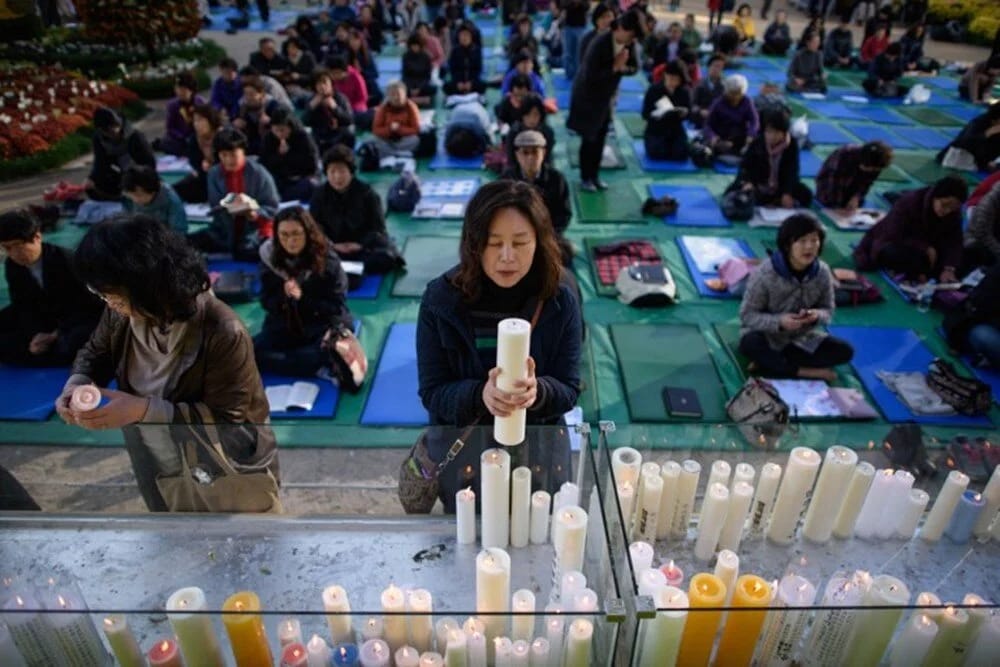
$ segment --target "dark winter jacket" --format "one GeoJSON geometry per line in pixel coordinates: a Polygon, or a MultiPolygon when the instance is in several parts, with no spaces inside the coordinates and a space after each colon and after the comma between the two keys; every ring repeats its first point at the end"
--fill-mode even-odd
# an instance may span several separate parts
{"type": "Polygon", "coordinates": [[[366,183],[355,178],[343,193],[338,192],[327,183],[316,189],[310,204],[310,212],[333,243],[355,242],[368,249],[384,246],[387,238],[386,228],[381,201],[377,193],[366,183]]]}

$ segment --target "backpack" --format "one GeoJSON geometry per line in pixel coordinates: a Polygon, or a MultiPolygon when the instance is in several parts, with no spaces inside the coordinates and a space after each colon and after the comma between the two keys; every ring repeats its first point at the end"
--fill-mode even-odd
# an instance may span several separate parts
{"type": "Polygon", "coordinates": [[[458,125],[449,127],[446,132],[445,143],[445,150],[451,156],[459,158],[472,158],[483,155],[487,147],[481,135],[466,127],[458,125]]]}
{"type": "Polygon", "coordinates": [[[755,200],[753,192],[737,189],[726,193],[722,198],[721,209],[724,216],[728,219],[734,221],[748,221],[754,216],[755,200]]]}
{"type": "Polygon", "coordinates": [[[635,307],[657,307],[670,305],[676,302],[677,296],[676,285],[669,270],[665,264],[636,264],[621,268],[615,283],[619,293],[618,299],[623,303],[635,307]]]}
{"type": "Polygon", "coordinates": [[[421,198],[421,191],[419,181],[412,172],[404,171],[400,176],[390,187],[386,196],[386,203],[388,210],[405,213],[412,213],[421,198]]]}
{"type": "Polygon", "coordinates": [[[713,167],[714,157],[712,149],[708,146],[700,139],[696,139],[689,144],[689,152],[693,164],[699,168],[705,169],[713,167]]]}
{"type": "Polygon", "coordinates": [[[361,144],[357,149],[358,167],[362,172],[368,172],[377,171],[380,166],[380,157],[379,152],[376,146],[373,142],[369,141],[361,144]]]}
{"type": "Polygon", "coordinates": [[[980,415],[988,412],[992,404],[992,391],[989,385],[977,379],[960,376],[950,363],[940,358],[936,358],[929,364],[926,377],[927,385],[947,403],[960,413],[966,415],[980,415]]]}
{"type": "Polygon", "coordinates": [[[881,302],[883,298],[876,285],[865,276],[855,273],[849,278],[841,278],[836,275],[838,270],[834,269],[835,285],[835,302],[837,306],[855,306],[863,304],[881,302]]]}
{"type": "Polygon", "coordinates": [[[216,297],[228,304],[246,303],[255,299],[254,287],[257,277],[256,273],[237,269],[238,270],[225,270],[212,275],[212,291],[216,297]]]}

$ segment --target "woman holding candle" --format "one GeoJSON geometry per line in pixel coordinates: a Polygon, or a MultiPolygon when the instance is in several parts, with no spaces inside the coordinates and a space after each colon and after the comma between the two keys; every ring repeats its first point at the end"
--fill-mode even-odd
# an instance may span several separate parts
{"type": "MultiPolygon", "coordinates": [[[[462,233],[459,264],[429,284],[422,300],[417,331],[419,393],[434,425],[459,427],[475,424],[490,425],[495,417],[507,417],[517,410],[526,410],[528,424],[558,424],[579,396],[582,325],[579,303],[563,272],[560,254],[550,217],[539,194],[532,186],[512,181],[497,181],[483,186],[469,203],[462,233]],[[511,317],[533,320],[526,379],[515,381],[512,392],[498,389],[496,334],[499,321],[511,317]]],[[[516,463],[542,470],[549,491],[556,491],[568,478],[569,460],[568,440],[544,443],[529,438],[528,451],[516,463]]],[[[429,458],[440,462],[453,442],[456,434],[437,428],[427,435],[429,458]]],[[[441,477],[440,494],[447,511],[454,511],[454,499],[460,480],[446,468],[441,477]]],[[[450,467],[459,471],[479,457],[478,448],[465,448],[450,467]]]]}

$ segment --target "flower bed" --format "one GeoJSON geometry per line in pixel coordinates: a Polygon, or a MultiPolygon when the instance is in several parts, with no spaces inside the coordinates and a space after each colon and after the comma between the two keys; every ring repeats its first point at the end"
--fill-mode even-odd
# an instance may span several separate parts
{"type": "Polygon", "coordinates": [[[995,0],[930,0],[928,12],[928,23],[935,24],[955,20],[967,25],[969,32],[969,38],[972,43],[980,45],[990,45],[1000,24],[1000,4],[995,0]]]}
{"type": "Polygon", "coordinates": [[[208,90],[211,86],[211,79],[205,70],[199,67],[197,61],[172,60],[156,66],[139,66],[131,69],[121,68],[123,76],[116,81],[124,87],[134,92],[141,98],[145,100],[172,98],[174,94],[174,82],[177,75],[183,71],[191,71],[194,75],[198,84],[198,90],[208,90]]]}

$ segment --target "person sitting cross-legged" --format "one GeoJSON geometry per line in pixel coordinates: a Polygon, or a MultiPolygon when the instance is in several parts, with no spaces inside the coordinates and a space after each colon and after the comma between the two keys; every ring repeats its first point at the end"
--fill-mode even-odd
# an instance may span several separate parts
{"type": "Polygon", "coordinates": [[[666,64],[663,80],[649,87],[645,93],[642,109],[642,116],[646,123],[643,140],[647,156],[654,160],[684,161],[688,159],[688,141],[683,122],[690,112],[692,104],[689,90],[686,84],[686,74],[682,65],[677,61],[666,64]]]}
{"type": "Polygon", "coordinates": [[[780,110],[764,115],[764,131],[752,141],[745,153],[735,180],[727,189],[727,193],[738,191],[748,191],[753,193],[755,203],[760,206],[777,206],[786,208],[807,207],[812,203],[812,193],[800,180],[799,146],[795,138],[789,133],[790,121],[788,115],[780,110]]]}
{"type": "Polygon", "coordinates": [[[414,102],[408,99],[407,87],[402,81],[393,81],[386,88],[386,99],[376,108],[372,127],[375,145],[381,158],[398,155],[411,156],[419,144],[420,119],[419,110],[414,102]]]}
{"type": "Polygon", "coordinates": [[[182,234],[187,233],[188,221],[183,202],[171,185],[161,180],[156,170],[152,167],[132,165],[126,170],[122,178],[123,206],[126,212],[142,213],[158,220],[182,234]]]}
{"type": "Polygon", "coordinates": [[[759,128],[759,118],[753,103],[747,94],[748,82],[744,75],[735,74],[727,76],[724,82],[724,95],[713,102],[709,110],[703,129],[703,137],[716,154],[733,155],[740,155],[748,143],[757,135],[759,128]]]}
{"type": "Polygon", "coordinates": [[[820,38],[818,34],[811,34],[808,38],[805,48],[796,52],[789,65],[786,87],[790,92],[816,92],[825,94],[827,89],[826,76],[823,66],[823,57],[819,50],[820,38]]]}
{"type": "Polygon", "coordinates": [[[259,160],[272,175],[282,201],[310,201],[314,188],[313,178],[316,174],[319,160],[317,148],[310,135],[303,127],[291,110],[280,108],[273,113],[269,130],[262,140],[259,160]]]}

